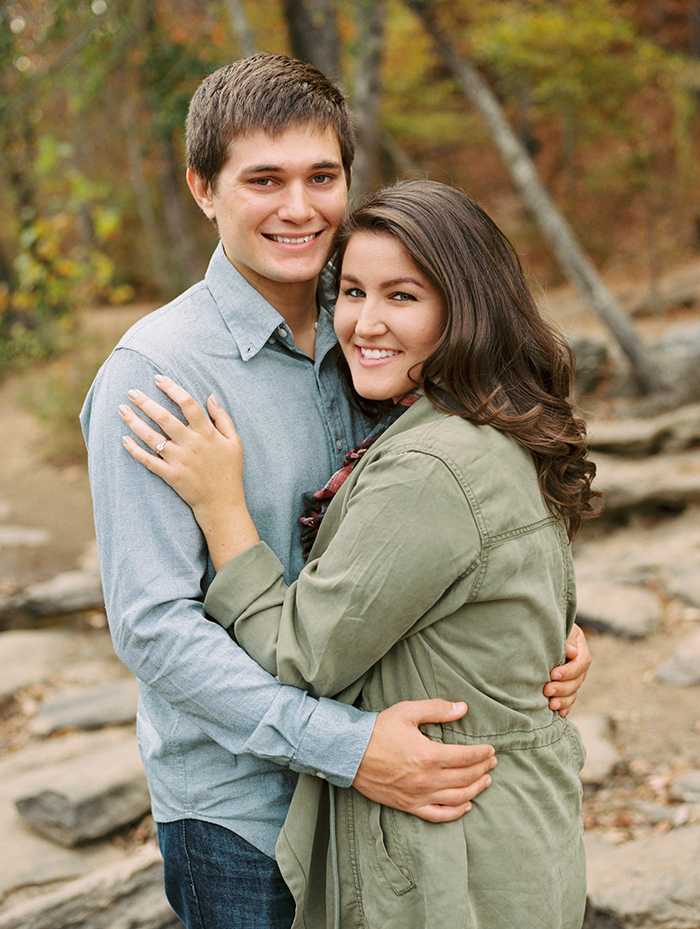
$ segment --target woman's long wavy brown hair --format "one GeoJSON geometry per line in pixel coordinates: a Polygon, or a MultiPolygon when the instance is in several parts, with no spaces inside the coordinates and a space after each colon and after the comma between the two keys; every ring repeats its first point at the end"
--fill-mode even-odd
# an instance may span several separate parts
{"type": "Polygon", "coordinates": [[[542,318],[527,285],[517,253],[490,217],[462,191],[430,180],[401,182],[372,195],[346,215],[338,230],[334,263],[339,275],[346,246],[352,234],[362,231],[391,235],[401,243],[412,260],[442,295],[445,311],[444,328],[438,346],[422,366],[421,382],[425,395],[439,411],[500,429],[531,452],[542,492],[551,511],[563,519],[570,540],[575,537],[584,519],[597,515],[601,494],[590,487],[597,468],[587,457],[584,421],[575,417],[570,400],[573,375],[573,355],[567,344],[542,318]]]}

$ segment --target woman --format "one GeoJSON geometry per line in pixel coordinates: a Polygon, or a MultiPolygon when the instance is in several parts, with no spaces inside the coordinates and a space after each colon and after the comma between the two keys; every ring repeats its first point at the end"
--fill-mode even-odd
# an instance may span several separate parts
{"type": "MultiPolygon", "coordinates": [[[[191,398],[166,379],[160,385],[183,408],[189,428],[152,404],[140,404],[171,438],[157,460],[129,439],[124,443],[133,456],[166,480],[192,505],[218,572],[204,606],[258,662],[287,683],[375,710],[404,699],[464,694],[470,713],[456,723],[432,727],[429,735],[444,741],[493,744],[499,759],[497,778],[461,821],[435,824],[372,803],[352,789],[330,788],[317,778],[301,777],[277,851],[280,867],[298,903],[296,926],[505,929],[580,929],[586,900],[579,777],[584,752],[576,729],[546,706],[539,683],[562,657],[575,614],[574,578],[569,542],[592,511],[594,465],[587,460],[582,423],[574,418],[568,399],[571,381],[571,355],[540,317],[511,246],[487,215],[463,193],[433,182],[403,183],[373,196],[342,223],[337,238],[338,293],[335,326],[355,391],[383,418],[373,433],[315,500],[304,530],[316,538],[300,580],[285,588],[280,562],[257,536],[242,491],[242,456],[234,427],[212,397],[208,405],[216,430],[191,398]]],[[[126,419],[134,432],[154,447],[160,438],[141,421],[126,419]]]]}

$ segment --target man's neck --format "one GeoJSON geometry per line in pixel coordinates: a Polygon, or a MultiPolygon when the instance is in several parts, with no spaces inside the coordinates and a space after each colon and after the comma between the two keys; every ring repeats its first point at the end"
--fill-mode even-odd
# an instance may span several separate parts
{"type": "Polygon", "coordinates": [[[318,316],[318,308],[317,295],[318,279],[298,282],[280,282],[257,276],[246,274],[242,269],[236,268],[247,281],[283,318],[294,338],[295,345],[311,357],[314,358],[316,327],[318,316]]]}
{"type": "Polygon", "coordinates": [[[270,281],[271,287],[257,288],[263,297],[280,313],[292,334],[297,347],[313,358],[315,349],[316,325],[318,319],[317,282],[309,282],[280,284],[270,281]]]}

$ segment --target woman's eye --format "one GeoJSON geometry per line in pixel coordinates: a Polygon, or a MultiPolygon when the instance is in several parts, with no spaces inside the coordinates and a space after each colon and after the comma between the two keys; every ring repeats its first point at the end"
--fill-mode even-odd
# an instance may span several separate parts
{"type": "Polygon", "coordinates": [[[392,299],[396,300],[399,302],[406,302],[413,301],[416,299],[413,295],[403,292],[397,292],[392,295],[392,299]]]}
{"type": "Polygon", "coordinates": [[[365,295],[361,289],[353,287],[342,288],[342,295],[353,298],[359,298],[365,295]]]}

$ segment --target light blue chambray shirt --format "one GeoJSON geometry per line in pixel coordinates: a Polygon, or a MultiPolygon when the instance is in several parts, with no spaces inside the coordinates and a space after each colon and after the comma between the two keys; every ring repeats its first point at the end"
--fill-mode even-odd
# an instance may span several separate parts
{"type": "Polygon", "coordinates": [[[298,772],[319,773],[341,787],[351,784],[372,732],[375,716],[329,700],[314,700],[300,690],[283,686],[256,665],[203,610],[203,598],[213,575],[203,538],[189,508],[166,484],[132,459],[120,440],[126,430],[116,409],[136,387],[176,410],[154,385],[153,376],[162,372],[184,386],[201,404],[212,391],[234,420],[245,449],[245,491],[251,514],[260,534],[287,567],[290,582],[303,566],[298,524],[302,493],[322,487],[350,448],[357,446],[368,424],[351,410],[335,370],[335,340],[330,312],[322,310],[318,326],[315,361],[296,348],[282,317],[232,267],[219,243],[203,281],[132,327],[99,371],[80,415],[87,445],[99,551],[109,625],[117,654],[139,680],[138,738],[157,822],[196,818],[223,825],[272,857],[298,772]]]}

